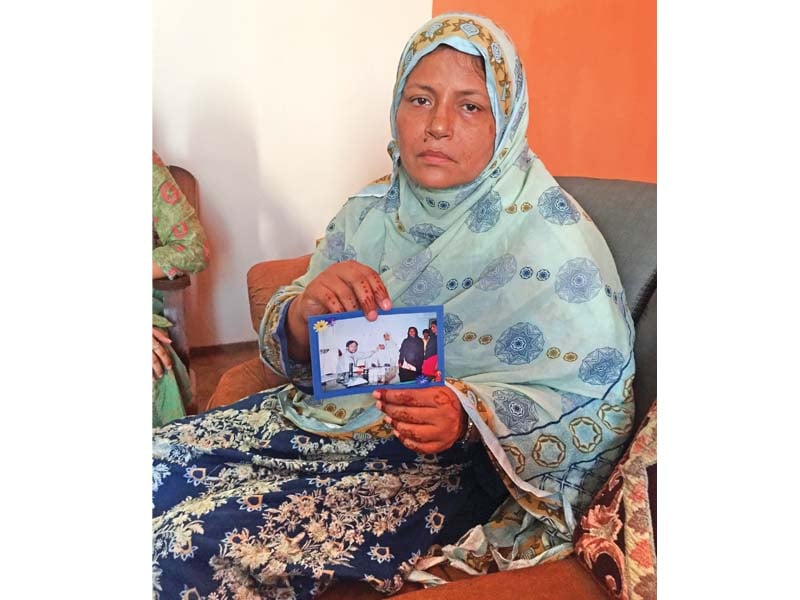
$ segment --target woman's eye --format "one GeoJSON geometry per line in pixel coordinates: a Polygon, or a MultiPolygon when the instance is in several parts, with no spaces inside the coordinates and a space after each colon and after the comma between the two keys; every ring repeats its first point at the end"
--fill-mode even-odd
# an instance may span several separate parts
{"type": "Polygon", "coordinates": [[[475,112],[480,109],[477,105],[468,103],[464,105],[465,110],[467,110],[467,112],[475,112]]]}
{"type": "Polygon", "coordinates": [[[428,100],[425,98],[419,97],[411,99],[411,102],[419,106],[422,106],[428,103],[428,100]]]}

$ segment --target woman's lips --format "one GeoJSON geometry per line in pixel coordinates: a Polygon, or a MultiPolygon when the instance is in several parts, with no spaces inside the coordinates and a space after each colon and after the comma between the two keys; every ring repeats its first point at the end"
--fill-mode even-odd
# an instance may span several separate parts
{"type": "Polygon", "coordinates": [[[418,156],[422,162],[435,165],[445,164],[449,163],[454,162],[452,158],[441,152],[428,150],[420,153],[419,152],[418,156]]]}

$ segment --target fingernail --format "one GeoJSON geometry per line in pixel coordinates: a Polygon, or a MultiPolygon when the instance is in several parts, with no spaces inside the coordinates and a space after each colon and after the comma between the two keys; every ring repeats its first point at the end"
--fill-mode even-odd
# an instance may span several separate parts
{"type": "Polygon", "coordinates": [[[376,320],[378,315],[376,311],[372,310],[367,313],[367,320],[372,321],[376,320]]]}
{"type": "Polygon", "coordinates": [[[384,419],[385,422],[390,425],[392,424],[392,418],[388,416],[387,415],[384,419]]]}
{"type": "Polygon", "coordinates": [[[382,410],[383,406],[382,407],[382,402],[378,401],[377,403],[376,401],[376,407],[378,410],[382,410]]]}
{"type": "Polygon", "coordinates": [[[380,301],[380,305],[383,310],[389,310],[391,307],[391,302],[387,299],[385,298],[380,301]]]}

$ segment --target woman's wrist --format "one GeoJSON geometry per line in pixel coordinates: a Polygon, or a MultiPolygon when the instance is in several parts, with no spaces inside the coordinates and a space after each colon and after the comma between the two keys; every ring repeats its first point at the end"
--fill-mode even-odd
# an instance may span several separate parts
{"type": "Polygon", "coordinates": [[[298,315],[300,295],[291,300],[286,317],[286,330],[285,328],[289,356],[292,360],[306,362],[309,360],[310,347],[307,327],[304,319],[298,315]]]}

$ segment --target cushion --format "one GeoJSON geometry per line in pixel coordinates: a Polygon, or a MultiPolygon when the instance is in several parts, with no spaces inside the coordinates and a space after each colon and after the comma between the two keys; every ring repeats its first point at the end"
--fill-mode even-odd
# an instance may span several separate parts
{"type": "Polygon", "coordinates": [[[655,517],[656,465],[656,402],[654,401],[641,427],[632,441],[628,451],[612,472],[608,480],[595,497],[588,510],[576,526],[573,539],[575,552],[578,559],[608,591],[612,597],[648,600],[656,598],[656,521],[655,517]]]}

